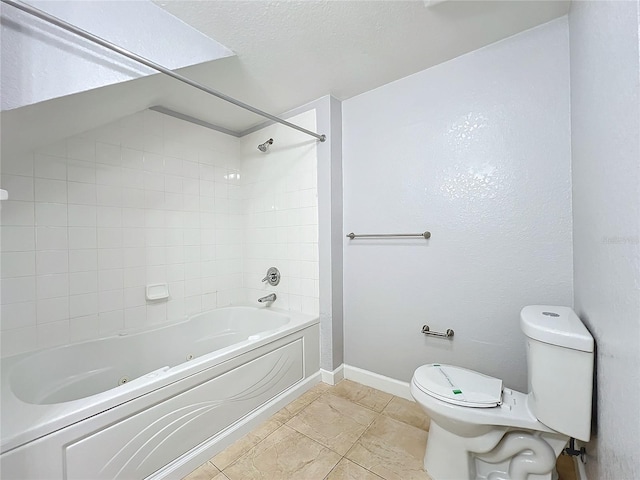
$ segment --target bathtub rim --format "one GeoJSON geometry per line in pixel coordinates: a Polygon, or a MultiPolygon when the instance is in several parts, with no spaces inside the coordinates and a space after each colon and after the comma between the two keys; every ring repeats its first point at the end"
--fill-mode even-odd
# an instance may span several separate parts
{"type": "MultiPolygon", "coordinates": [[[[227,306],[221,308],[249,307],[258,310],[265,308],[291,317],[289,323],[275,330],[266,331],[264,336],[254,340],[246,340],[201,356],[168,369],[161,368],[148,373],[125,385],[72,401],[52,404],[34,404],[25,402],[15,396],[11,388],[10,381],[12,362],[24,359],[34,354],[65,347],[53,347],[1,359],[4,368],[8,366],[0,379],[0,390],[2,409],[2,423],[0,449],[0,455],[5,453],[56,431],[100,413],[166,387],[222,363],[233,359],[288,335],[296,333],[320,322],[319,316],[306,314],[268,307],[259,307],[241,304],[227,306]],[[116,396],[114,393],[117,389],[121,389],[116,396]],[[4,363],[11,360],[9,364],[4,363]]],[[[144,330],[137,333],[143,333],[188,322],[194,315],[182,321],[144,330]]],[[[85,343],[120,336],[116,334],[79,343],[85,343]]]]}

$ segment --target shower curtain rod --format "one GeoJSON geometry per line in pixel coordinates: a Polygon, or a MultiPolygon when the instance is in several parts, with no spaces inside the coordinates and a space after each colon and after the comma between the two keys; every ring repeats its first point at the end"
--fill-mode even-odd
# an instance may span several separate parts
{"type": "Polygon", "coordinates": [[[16,0],[1,0],[2,2],[38,18],[77,35],[110,50],[184,83],[260,116],[294,129],[316,138],[323,143],[326,139],[326,135],[316,133],[261,110],[188,78],[132,52],[54,16],[47,13],[39,9],[16,0]]]}

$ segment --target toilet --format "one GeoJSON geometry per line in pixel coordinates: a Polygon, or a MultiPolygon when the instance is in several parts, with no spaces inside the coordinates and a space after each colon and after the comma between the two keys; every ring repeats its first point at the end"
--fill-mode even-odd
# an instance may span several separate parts
{"type": "Polygon", "coordinates": [[[526,337],[526,349],[528,372],[528,393],[523,393],[504,387],[502,380],[460,367],[435,363],[421,366],[415,371],[411,383],[411,393],[416,401],[432,419],[424,460],[424,469],[435,480],[550,480],[554,478],[556,460],[571,437],[587,442],[590,437],[594,352],[594,339],[571,308],[566,307],[534,305],[523,308],[520,315],[520,326],[526,337]]]}

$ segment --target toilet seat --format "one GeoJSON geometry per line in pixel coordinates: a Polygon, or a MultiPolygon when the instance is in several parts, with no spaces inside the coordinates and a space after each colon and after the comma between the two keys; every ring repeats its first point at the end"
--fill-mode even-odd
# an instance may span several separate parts
{"type": "Polygon", "coordinates": [[[415,372],[413,381],[418,388],[428,395],[450,404],[476,408],[489,408],[498,406],[502,404],[502,393],[503,389],[502,380],[470,370],[455,366],[439,364],[427,364],[418,368],[415,372]]]}

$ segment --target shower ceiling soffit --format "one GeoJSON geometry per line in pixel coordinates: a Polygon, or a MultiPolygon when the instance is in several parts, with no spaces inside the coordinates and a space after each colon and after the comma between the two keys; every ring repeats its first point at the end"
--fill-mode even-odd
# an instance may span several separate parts
{"type": "MultiPolygon", "coordinates": [[[[1,109],[5,111],[36,103],[150,75],[156,71],[20,10],[14,6],[2,3],[2,90],[1,109]]],[[[124,0],[116,1],[94,0],[90,2],[66,1],[19,0],[26,8],[32,7],[114,44],[172,69],[176,69],[233,56],[232,51],[193,28],[148,0],[124,0]]]]}

